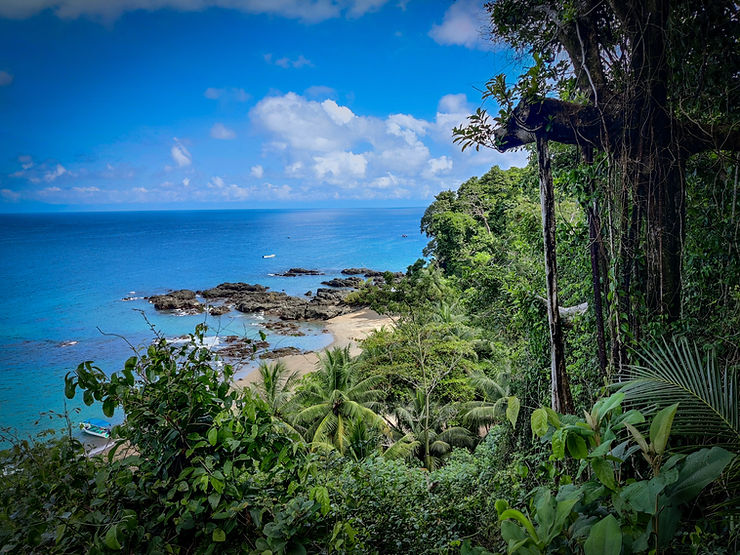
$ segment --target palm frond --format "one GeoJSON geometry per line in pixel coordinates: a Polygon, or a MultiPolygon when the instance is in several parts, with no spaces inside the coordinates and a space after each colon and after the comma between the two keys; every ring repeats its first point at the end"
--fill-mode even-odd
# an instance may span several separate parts
{"type": "Polygon", "coordinates": [[[383,453],[384,457],[390,460],[409,460],[415,456],[421,444],[414,436],[415,435],[409,433],[393,443],[383,453]]]}
{"type": "Polygon", "coordinates": [[[684,339],[679,340],[673,339],[670,344],[665,341],[639,355],[643,364],[630,367],[630,380],[622,385],[621,390],[628,400],[640,404],[661,407],[678,402],[679,406],[673,425],[673,433],[695,436],[712,437],[722,444],[740,445],[740,411],[738,403],[738,373],[728,369],[722,370],[717,364],[715,352],[711,351],[702,357],[697,347],[684,339]]]}

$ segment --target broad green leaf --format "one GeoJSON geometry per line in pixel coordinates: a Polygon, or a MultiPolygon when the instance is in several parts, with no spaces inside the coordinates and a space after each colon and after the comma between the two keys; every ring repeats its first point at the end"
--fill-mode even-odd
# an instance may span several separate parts
{"type": "Polygon", "coordinates": [[[226,539],[226,535],[224,531],[220,528],[217,528],[213,531],[212,536],[212,541],[215,542],[224,542],[226,539]]]}
{"type": "Polygon", "coordinates": [[[515,396],[510,396],[506,399],[508,400],[506,411],[506,416],[513,428],[515,428],[519,413],[520,409],[520,403],[519,399],[515,396]]]}
{"type": "Polygon", "coordinates": [[[216,492],[212,493],[208,496],[208,501],[211,506],[212,510],[215,510],[220,502],[221,498],[221,494],[216,492]]]}
{"type": "Polygon", "coordinates": [[[548,429],[548,422],[547,413],[544,408],[539,408],[532,412],[531,419],[531,427],[533,434],[539,437],[543,437],[547,433],[548,429]]]}
{"type": "Polygon", "coordinates": [[[110,418],[114,415],[115,405],[113,400],[110,396],[103,401],[102,409],[105,416],[110,418]]]}
{"type": "Polygon", "coordinates": [[[618,522],[613,515],[610,514],[592,526],[590,533],[584,545],[585,555],[620,555],[622,547],[622,533],[618,522]]]}
{"type": "Polygon", "coordinates": [[[208,441],[211,446],[215,446],[217,442],[218,434],[218,430],[215,428],[211,428],[208,432],[207,437],[208,441]]]}
{"type": "Polygon", "coordinates": [[[607,398],[599,400],[595,405],[592,412],[598,415],[598,420],[603,420],[608,413],[617,407],[620,406],[625,397],[624,393],[616,393],[607,398]]]}
{"type": "Polygon", "coordinates": [[[611,463],[603,459],[596,459],[591,461],[592,468],[595,474],[601,483],[612,491],[616,490],[616,484],[614,474],[614,469],[611,463]]]}
{"type": "Polygon", "coordinates": [[[534,527],[529,519],[521,512],[515,509],[508,509],[500,515],[499,520],[504,521],[508,519],[513,519],[520,523],[534,541],[538,541],[539,539],[534,527]]]}
{"type": "Polygon", "coordinates": [[[567,438],[568,432],[567,430],[561,428],[554,433],[552,437],[552,444],[553,456],[558,460],[564,459],[565,454],[565,439],[567,438]]]}
{"type": "Polygon", "coordinates": [[[86,389],[83,393],[83,401],[85,405],[90,406],[92,405],[94,401],[94,397],[92,391],[86,389]]]}
{"type": "Polygon", "coordinates": [[[623,501],[629,505],[634,510],[652,515],[656,514],[658,510],[658,497],[665,487],[676,479],[678,473],[674,470],[668,472],[664,472],[649,481],[641,481],[635,482],[623,488],[619,494],[623,501]]]}
{"type": "Polygon", "coordinates": [[[70,376],[69,372],[65,377],[65,396],[69,399],[74,398],[76,385],[73,378],[70,376]]]}
{"type": "Polygon", "coordinates": [[[567,437],[566,444],[569,454],[574,458],[579,459],[583,459],[588,456],[588,452],[585,440],[579,435],[570,433],[567,437]]]}
{"type": "Polygon", "coordinates": [[[624,425],[630,432],[642,451],[645,453],[649,453],[649,447],[644,437],[635,427],[630,424],[625,422],[624,425]]]}
{"type": "Polygon", "coordinates": [[[654,417],[650,427],[650,440],[653,451],[658,455],[662,455],[665,449],[676,412],[678,407],[678,403],[660,410],[654,417]]]}
{"type": "Polygon", "coordinates": [[[118,528],[116,524],[113,524],[108,530],[104,539],[105,546],[112,550],[117,551],[123,549],[117,537],[118,528]]]}
{"type": "Polygon", "coordinates": [[[678,504],[689,502],[697,496],[703,488],[716,479],[733,459],[735,455],[719,447],[714,447],[710,449],[706,448],[688,455],[681,466],[677,480],[665,493],[670,496],[671,502],[678,504]]]}

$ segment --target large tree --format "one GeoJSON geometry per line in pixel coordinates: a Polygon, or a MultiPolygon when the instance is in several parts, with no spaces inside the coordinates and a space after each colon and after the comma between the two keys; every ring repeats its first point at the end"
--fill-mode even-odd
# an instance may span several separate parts
{"type": "MultiPolygon", "coordinates": [[[[594,182],[594,198],[600,201],[610,217],[599,219],[599,208],[589,214],[602,228],[594,235],[613,267],[612,290],[619,303],[612,311],[612,319],[618,319],[616,333],[639,322],[631,313],[636,301],[646,308],[642,319],[658,316],[669,322],[681,317],[682,255],[685,236],[686,162],[691,156],[704,151],[740,151],[740,18],[736,2],[729,0],[696,1],[680,0],[500,0],[486,5],[490,17],[493,38],[517,49],[530,64],[514,85],[507,84],[503,75],[490,80],[484,97],[497,98],[501,111],[494,118],[481,108],[456,135],[463,146],[486,146],[503,151],[541,140],[577,145],[588,163],[594,154],[605,161],[601,179],[594,182]]],[[[594,284],[606,279],[602,272],[594,284]]]]}

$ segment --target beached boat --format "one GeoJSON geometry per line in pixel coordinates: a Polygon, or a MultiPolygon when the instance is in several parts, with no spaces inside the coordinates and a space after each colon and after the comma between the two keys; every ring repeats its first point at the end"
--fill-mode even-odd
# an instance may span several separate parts
{"type": "Polygon", "coordinates": [[[111,424],[105,421],[98,419],[90,419],[81,423],[80,427],[84,433],[94,436],[106,439],[110,439],[111,424]]]}
{"type": "Polygon", "coordinates": [[[262,258],[264,259],[273,258],[277,255],[273,254],[268,254],[270,255],[263,255],[262,258]]]}

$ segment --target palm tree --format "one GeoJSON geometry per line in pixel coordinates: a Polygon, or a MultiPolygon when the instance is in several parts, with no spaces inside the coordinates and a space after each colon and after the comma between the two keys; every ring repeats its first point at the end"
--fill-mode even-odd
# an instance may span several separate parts
{"type": "Polygon", "coordinates": [[[474,443],[473,437],[467,429],[460,427],[447,425],[453,414],[451,407],[440,407],[428,404],[424,393],[421,389],[417,389],[413,402],[406,407],[397,407],[393,413],[391,425],[396,435],[399,439],[389,450],[395,448],[398,452],[410,451],[421,461],[426,469],[432,470],[440,466],[443,458],[450,454],[454,447],[472,447],[474,443]]]}
{"type": "Polygon", "coordinates": [[[717,362],[714,351],[709,351],[703,357],[695,345],[691,345],[686,339],[673,339],[671,344],[665,341],[639,353],[643,363],[629,367],[630,380],[620,384],[627,400],[645,406],[655,406],[661,408],[678,402],[680,407],[673,424],[673,433],[700,438],[702,443],[708,442],[740,449],[740,406],[738,399],[740,384],[740,374],[728,368],[722,369],[717,362]]]}
{"type": "Polygon", "coordinates": [[[348,442],[348,438],[357,421],[362,420],[367,427],[387,430],[385,423],[372,409],[381,394],[375,387],[382,378],[378,376],[361,379],[356,375],[356,364],[349,352],[349,347],[331,349],[324,355],[319,357],[318,368],[313,379],[298,393],[296,400],[304,407],[296,412],[292,420],[295,424],[307,426],[306,439],[312,443],[313,448],[335,449],[344,455],[348,442]]]}
{"type": "Polygon", "coordinates": [[[259,380],[251,385],[252,391],[264,401],[268,406],[271,414],[276,423],[294,433],[299,434],[288,422],[294,397],[293,390],[300,376],[298,371],[290,371],[283,361],[277,361],[270,364],[261,361],[258,368],[259,380]]]}
{"type": "MultiPolygon", "coordinates": [[[[463,420],[465,424],[474,430],[478,430],[483,426],[487,427],[508,417],[507,409],[512,406],[510,392],[510,382],[511,376],[509,372],[502,372],[493,378],[479,370],[471,373],[467,380],[481,395],[482,399],[468,402],[463,404],[464,415],[463,420]]],[[[517,421],[515,415],[511,426],[517,421]]],[[[516,405],[518,414],[518,399],[516,405]]]]}

